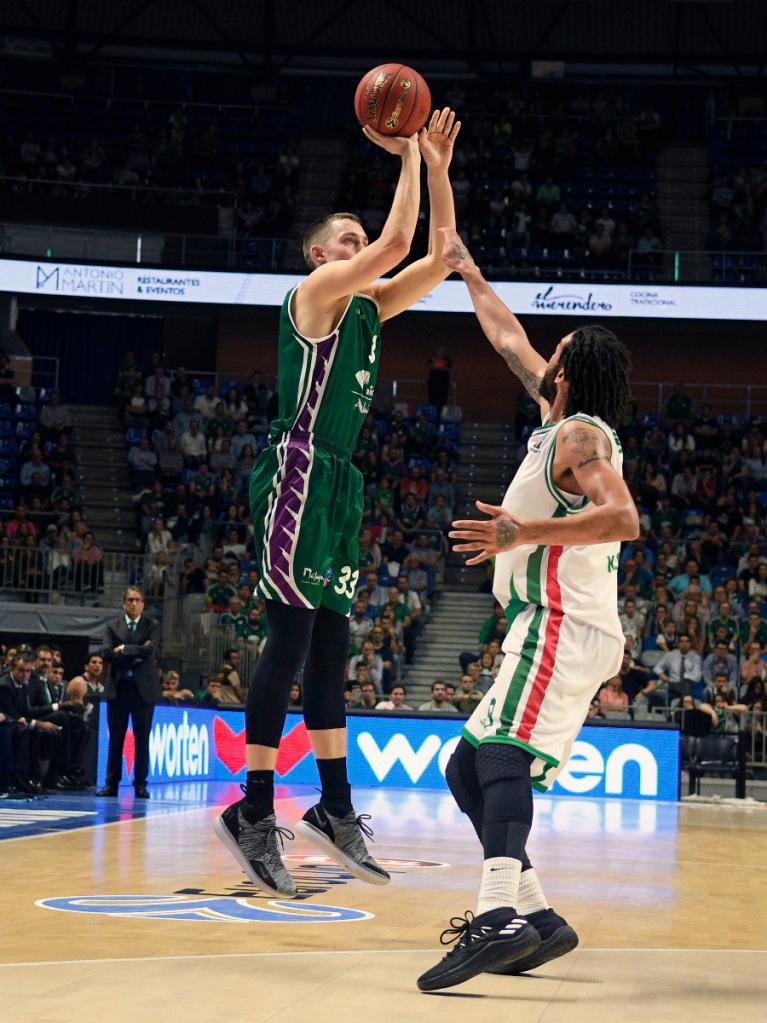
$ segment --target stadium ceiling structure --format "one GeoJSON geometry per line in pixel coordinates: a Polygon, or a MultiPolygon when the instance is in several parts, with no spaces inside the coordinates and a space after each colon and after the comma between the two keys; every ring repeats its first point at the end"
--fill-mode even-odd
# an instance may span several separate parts
{"type": "Polygon", "coordinates": [[[205,56],[205,60],[238,61],[255,72],[278,71],[313,60],[329,58],[344,61],[350,67],[367,65],[371,60],[419,58],[473,67],[536,60],[609,63],[642,62],[690,68],[705,65],[749,66],[751,73],[764,74],[767,63],[767,3],[762,0],[421,0],[285,0],[108,0],[0,0],[0,35],[7,54],[27,42],[45,44],[49,55],[71,65],[91,58],[126,55],[136,50],[205,56]]]}

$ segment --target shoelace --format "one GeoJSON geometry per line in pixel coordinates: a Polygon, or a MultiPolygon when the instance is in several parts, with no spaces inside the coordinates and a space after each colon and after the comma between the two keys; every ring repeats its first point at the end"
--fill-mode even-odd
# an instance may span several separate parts
{"type": "Polygon", "coordinates": [[[371,827],[363,822],[371,819],[371,815],[367,814],[363,814],[356,816],[355,821],[356,824],[365,836],[366,835],[372,842],[376,842],[373,836],[374,833],[371,827]]]}
{"type": "Polygon", "coordinates": [[[450,919],[450,926],[443,931],[440,936],[440,944],[447,945],[457,942],[455,948],[451,949],[448,954],[454,952],[461,947],[468,937],[475,918],[472,911],[467,910],[465,917],[458,916],[450,919]]]}
{"type": "Polygon", "coordinates": [[[276,825],[269,830],[274,833],[279,842],[281,851],[284,851],[285,845],[285,841],[292,840],[295,838],[294,833],[285,827],[276,825]]]}

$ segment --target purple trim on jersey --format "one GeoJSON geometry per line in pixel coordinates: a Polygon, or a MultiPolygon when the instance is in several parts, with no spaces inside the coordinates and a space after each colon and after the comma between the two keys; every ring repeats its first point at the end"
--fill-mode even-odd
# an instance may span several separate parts
{"type": "Polygon", "coordinates": [[[338,336],[338,332],[316,345],[316,357],[314,369],[303,406],[291,429],[279,487],[267,540],[270,567],[267,576],[268,582],[281,593],[286,602],[294,606],[311,607],[311,603],[302,594],[292,575],[292,558],[297,540],[301,510],[307,494],[312,459],[310,449],[313,430],[338,336]]]}
{"type": "Polygon", "coordinates": [[[308,389],[304,404],[291,429],[291,436],[298,434],[309,434],[313,431],[329,367],[331,363],[331,357],[338,340],[338,331],[316,345],[316,359],[312,382],[308,389]]]}

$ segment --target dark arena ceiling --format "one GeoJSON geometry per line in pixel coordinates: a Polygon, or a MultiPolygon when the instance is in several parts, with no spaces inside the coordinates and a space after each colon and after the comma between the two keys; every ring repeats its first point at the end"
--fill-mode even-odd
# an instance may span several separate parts
{"type": "Polygon", "coordinates": [[[416,57],[454,65],[499,64],[539,59],[615,63],[634,61],[693,67],[697,65],[748,65],[748,74],[763,74],[767,55],[767,0],[417,0],[183,0],[0,0],[0,37],[6,54],[28,47],[29,52],[70,61],[141,56],[140,51],[163,51],[166,59],[184,54],[208,61],[235,61],[278,69],[329,58],[354,64],[375,57],[416,57]]]}

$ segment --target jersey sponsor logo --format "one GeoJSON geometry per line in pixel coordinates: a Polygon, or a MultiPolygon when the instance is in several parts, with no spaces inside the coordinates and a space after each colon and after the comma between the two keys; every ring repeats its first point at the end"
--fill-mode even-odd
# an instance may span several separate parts
{"type": "Polygon", "coordinates": [[[369,355],[368,360],[371,365],[375,362],[376,356],[376,348],[378,339],[378,335],[373,335],[371,343],[371,350],[369,355]]]}
{"type": "Polygon", "coordinates": [[[619,557],[616,553],[616,555],[607,555],[607,568],[608,574],[613,572],[617,572],[619,567],[619,557]]]}
{"type": "Polygon", "coordinates": [[[359,384],[360,388],[364,388],[368,385],[370,378],[370,372],[366,370],[361,370],[355,373],[355,378],[359,384]]]}
{"type": "Polygon", "coordinates": [[[374,915],[364,911],[324,905],[298,906],[289,901],[270,900],[266,906],[251,904],[248,898],[214,897],[200,898],[181,895],[107,895],[103,896],[71,896],[36,900],[35,905],[42,908],[65,912],[93,914],[134,919],[177,920],[198,922],[248,924],[256,923],[275,924],[338,923],[372,919],[374,915]]]}
{"type": "Polygon", "coordinates": [[[322,586],[326,585],[326,576],[319,573],[309,567],[305,567],[303,570],[302,579],[306,584],[314,586],[322,586]]]}

